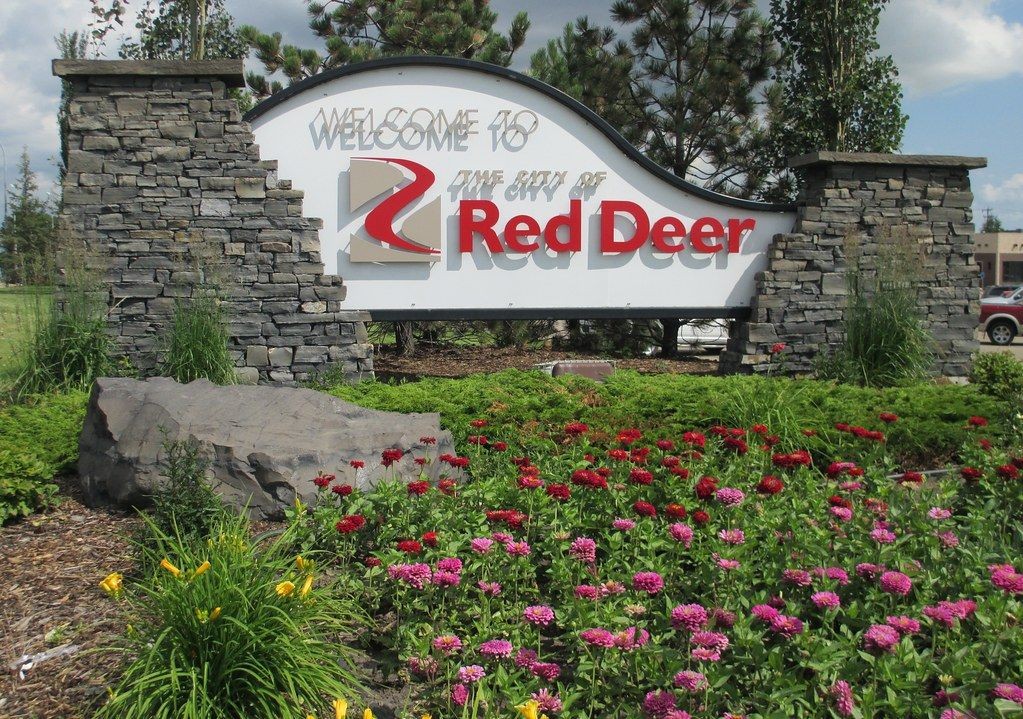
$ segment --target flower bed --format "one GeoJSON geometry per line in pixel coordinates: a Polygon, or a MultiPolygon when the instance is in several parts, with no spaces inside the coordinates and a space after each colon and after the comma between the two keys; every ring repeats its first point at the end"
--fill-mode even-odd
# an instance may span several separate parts
{"type": "Polygon", "coordinates": [[[928,476],[896,467],[886,441],[903,420],[881,412],[866,426],[835,425],[824,443],[814,430],[777,436],[765,425],[683,432],[585,426],[580,422],[494,426],[481,419],[466,428],[466,457],[424,455],[419,462],[444,462],[452,475],[467,467],[472,479],[402,484],[387,479],[391,457],[359,470],[384,479],[373,493],[360,493],[324,474],[317,508],[295,512],[305,531],[301,543],[344,567],[348,585],[377,617],[370,648],[393,658],[393,668],[414,683],[414,709],[438,717],[527,715],[677,719],[688,717],[991,717],[1023,709],[1023,656],[1021,552],[1023,548],[1023,459],[991,444],[983,417],[961,423],[968,440],[948,476],[928,476]]]}

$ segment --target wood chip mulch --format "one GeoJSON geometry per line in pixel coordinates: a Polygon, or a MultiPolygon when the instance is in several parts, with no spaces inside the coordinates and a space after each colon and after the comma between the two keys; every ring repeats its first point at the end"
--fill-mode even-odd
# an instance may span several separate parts
{"type": "MultiPolygon", "coordinates": [[[[552,350],[481,347],[439,347],[422,344],[411,358],[395,355],[393,346],[376,346],[374,360],[374,369],[380,378],[397,377],[402,378],[433,377],[456,378],[473,374],[495,372],[511,368],[525,370],[534,368],[538,364],[571,359],[601,359],[606,358],[584,353],[552,350]]],[[[682,355],[676,359],[664,359],[657,357],[612,359],[617,368],[634,370],[646,374],[670,373],[675,374],[715,374],[718,368],[718,356],[709,354],[682,355]]]]}
{"type": "Polygon", "coordinates": [[[124,630],[117,604],[105,596],[97,584],[111,571],[128,572],[133,563],[129,537],[139,524],[134,514],[110,509],[91,509],[83,505],[75,478],[60,480],[59,504],[55,509],[0,528],[0,665],[4,672],[0,688],[0,718],[71,719],[90,716],[103,699],[121,658],[115,653],[96,649],[109,646],[124,630]],[[19,677],[20,658],[45,652],[57,653],[69,652],[37,662],[19,677]]]}

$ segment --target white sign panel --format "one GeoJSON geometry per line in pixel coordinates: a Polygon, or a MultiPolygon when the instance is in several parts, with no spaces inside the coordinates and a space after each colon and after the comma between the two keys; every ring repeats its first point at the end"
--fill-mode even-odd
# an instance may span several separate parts
{"type": "Polygon", "coordinates": [[[671,308],[710,316],[748,308],[754,289],[754,275],[766,265],[765,252],[774,234],[792,231],[794,215],[789,208],[726,198],[685,183],[647,161],[592,112],[551,88],[505,68],[442,58],[402,58],[366,63],[312,78],[258,106],[249,115],[263,158],[278,160],[279,174],[305,193],[304,214],[324,220],[320,236],[325,272],[342,276],[348,289],[345,306],[389,316],[526,315],[644,315],[671,308]]]}

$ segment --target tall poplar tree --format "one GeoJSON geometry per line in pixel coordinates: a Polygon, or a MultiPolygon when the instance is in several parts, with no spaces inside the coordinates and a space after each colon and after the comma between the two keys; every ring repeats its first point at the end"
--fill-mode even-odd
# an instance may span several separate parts
{"type": "Polygon", "coordinates": [[[5,281],[16,284],[48,284],[51,280],[52,259],[54,252],[54,218],[45,203],[38,199],[38,184],[35,173],[31,168],[29,155],[26,147],[22,153],[18,167],[18,176],[8,191],[10,211],[0,231],[0,263],[5,281]]]}
{"type": "Polygon", "coordinates": [[[784,86],[783,107],[785,122],[779,129],[779,158],[819,150],[873,152],[893,152],[899,148],[907,120],[901,109],[902,92],[897,69],[891,56],[878,54],[877,30],[881,12],[890,0],[771,0],[771,14],[784,55],[780,75],[784,86]]]}
{"type": "MultiPolygon", "coordinates": [[[[280,72],[292,83],[328,69],[385,55],[441,55],[473,59],[505,66],[509,65],[515,52],[524,42],[529,23],[526,13],[517,14],[507,35],[494,31],[497,15],[490,7],[488,0],[328,0],[324,2],[308,2],[307,9],[313,33],[324,41],[326,53],[282,44],[281,33],[266,34],[251,26],[242,27],[243,35],[269,75],[280,72]]],[[[281,83],[251,72],[246,79],[256,96],[267,96],[281,89],[281,83]]]]}

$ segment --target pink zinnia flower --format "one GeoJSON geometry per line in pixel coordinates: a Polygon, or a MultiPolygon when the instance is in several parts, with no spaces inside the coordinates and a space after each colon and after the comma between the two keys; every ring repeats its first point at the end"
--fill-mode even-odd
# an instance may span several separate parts
{"type": "Polygon", "coordinates": [[[580,638],[588,644],[595,646],[606,648],[612,648],[615,644],[615,638],[614,634],[607,630],[602,628],[591,628],[580,632],[580,638]]]}
{"type": "Polygon", "coordinates": [[[742,545],[745,541],[745,536],[743,530],[739,529],[728,529],[719,531],[719,538],[727,544],[736,545],[742,545]]]}
{"type": "Polygon", "coordinates": [[[837,506],[830,507],[830,513],[840,521],[847,522],[851,520],[853,516],[852,510],[845,507],[837,506]]]}
{"type": "Polygon", "coordinates": [[[692,650],[691,655],[692,658],[698,661],[705,661],[716,662],[720,660],[721,655],[718,650],[701,647],[697,647],[692,650]]]}
{"type": "Polygon", "coordinates": [[[593,539],[585,537],[579,537],[572,542],[569,549],[569,555],[582,562],[589,564],[594,564],[596,557],[596,543],[593,539]]]}
{"type": "Polygon", "coordinates": [[[726,487],[717,490],[715,497],[718,501],[726,506],[733,507],[742,503],[745,497],[744,493],[740,490],[735,488],[726,487]]]}
{"type": "Polygon", "coordinates": [[[494,540],[487,538],[475,538],[470,541],[470,547],[473,552],[480,554],[484,554],[488,553],[494,544],[494,540]]]}
{"type": "Polygon", "coordinates": [[[465,684],[456,684],[451,689],[451,699],[454,704],[458,706],[463,706],[466,704],[468,697],[468,690],[465,684]]]}
{"type": "Polygon", "coordinates": [[[782,580],[787,583],[802,587],[809,587],[812,583],[812,577],[808,571],[797,569],[787,569],[782,572],[782,580]]]}
{"type": "Polygon", "coordinates": [[[815,593],[811,596],[811,600],[818,608],[827,609],[835,609],[841,606],[840,597],[835,593],[827,591],[824,591],[815,593]]]}
{"type": "Polygon", "coordinates": [[[823,569],[823,576],[838,583],[841,587],[849,584],[849,576],[841,567],[829,567],[823,569]]]}
{"type": "Polygon", "coordinates": [[[728,637],[722,633],[702,630],[692,633],[691,642],[696,646],[721,650],[727,649],[730,643],[728,637]]]}
{"type": "Polygon", "coordinates": [[[432,583],[437,586],[444,587],[459,586],[461,579],[461,575],[457,573],[448,571],[437,571],[433,574],[432,583]]]}
{"type": "Polygon", "coordinates": [[[432,645],[436,650],[440,651],[446,655],[449,655],[460,650],[463,645],[459,637],[452,635],[439,635],[433,640],[432,645]]]}
{"type": "Polygon", "coordinates": [[[1013,566],[1009,564],[1003,564],[999,565],[990,565],[988,569],[992,585],[1000,589],[1007,594],[1016,595],[1023,594],[1023,573],[1017,572],[1013,566]]]}
{"type": "Polygon", "coordinates": [[[600,597],[600,591],[597,587],[590,585],[584,585],[586,584],[575,587],[574,594],[577,598],[594,600],[600,597]]]}
{"type": "Polygon", "coordinates": [[[549,682],[553,682],[557,680],[560,675],[561,670],[558,664],[551,662],[535,662],[529,667],[529,671],[535,676],[549,682]]]}
{"type": "Polygon", "coordinates": [[[720,568],[726,571],[731,571],[741,566],[741,563],[737,560],[728,559],[717,557],[715,554],[715,562],[720,568]]]}
{"type": "Polygon", "coordinates": [[[944,520],[949,518],[952,516],[952,512],[944,508],[934,507],[929,510],[928,515],[931,519],[938,520],[944,520]]]}
{"type": "Polygon", "coordinates": [[[761,604],[752,607],[751,612],[755,618],[763,622],[769,623],[779,616],[780,612],[775,608],[767,604],[761,604]]]}
{"type": "Polygon", "coordinates": [[[663,589],[664,585],[663,578],[656,572],[640,572],[633,575],[632,585],[635,590],[645,592],[651,595],[657,594],[663,589]]]}
{"type": "Polygon", "coordinates": [[[803,624],[801,620],[795,617],[779,614],[770,621],[769,626],[772,632],[790,638],[803,632],[803,624]]]}
{"type": "Polygon", "coordinates": [[[517,667],[524,668],[528,668],[538,661],[538,655],[536,651],[531,649],[523,648],[516,653],[514,662],[517,667]]]}
{"type": "Polygon", "coordinates": [[[629,627],[629,628],[615,634],[615,646],[625,651],[631,651],[643,646],[648,643],[650,636],[648,631],[635,627],[629,627]]]}
{"type": "Polygon", "coordinates": [[[644,711],[653,719],[666,719],[668,713],[676,709],[676,698],[672,693],[661,690],[649,692],[645,697],[643,704],[644,711]]]}
{"type": "Polygon", "coordinates": [[[539,691],[531,694],[531,699],[537,702],[539,711],[553,714],[558,713],[562,710],[563,706],[562,702],[557,694],[552,694],[546,687],[539,691]]]}
{"type": "Polygon", "coordinates": [[[898,616],[889,616],[885,619],[887,624],[897,630],[902,636],[919,633],[921,625],[918,620],[903,615],[898,616]]]}
{"type": "Polygon", "coordinates": [[[480,580],[477,584],[478,588],[485,594],[489,596],[497,596],[501,594],[502,588],[499,582],[488,582],[480,580]]]}
{"type": "Polygon", "coordinates": [[[636,524],[633,520],[622,518],[617,518],[612,522],[612,527],[617,530],[627,532],[635,528],[636,524]]]}
{"type": "Polygon", "coordinates": [[[461,573],[463,566],[462,561],[457,558],[451,557],[442,559],[437,562],[437,570],[457,573],[461,573]]]}
{"type": "Polygon", "coordinates": [[[857,575],[864,578],[872,579],[884,572],[885,568],[881,565],[866,563],[861,563],[856,565],[855,570],[857,575]]]}
{"type": "Polygon", "coordinates": [[[1018,704],[1023,705],[1023,688],[1013,683],[999,683],[992,691],[993,697],[1004,699],[1018,704]]]}
{"type": "Polygon", "coordinates": [[[533,606],[527,606],[523,612],[524,618],[529,622],[535,625],[545,626],[549,624],[553,621],[555,616],[553,611],[549,606],[543,605],[535,605],[533,606]]]}
{"type": "Polygon", "coordinates": [[[890,594],[896,594],[902,596],[908,595],[912,588],[912,582],[908,576],[900,572],[889,571],[882,574],[880,578],[880,585],[882,590],[890,594]]]}
{"type": "Polygon", "coordinates": [[[709,618],[706,609],[698,604],[677,605],[671,612],[671,621],[674,628],[679,629],[684,629],[690,632],[694,632],[703,628],[707,623],[709,618]]]}
{"type": "Polygon", "coordinates": [[[692,527],[686,524],[680,523],[675,523],[669,526],[669,534],[674,540],[683,544],[686,549],[690,548],[694,534],[692,527]]]}
{"type": "Polygon", "coordinates": [[[513,647],[512,643],[506,640],[496,639],[483,642],[479,648],[480,654],[491,657],[498,658],[506,658],[510,657],[513,651],[513,647]]]}
{"type": "Polygon", "coordinates": [[[491,535],[492,540],[499,543],[504,544],[513,541],[514,537],[510,534],[503,532],[493,532],[491,535]]]}
{"type": "Polygon", "coordinates": [[[505,544],[506,553],[512,556],[518,556],[522,557],[527,556],[531,553],[530,545],[524,541],[515,541],[505,544]]]}
{"type": "Polygon", "coordinates": [[[853,695],[850,685],[845,680],[838,680],[832,686],[828,692],[834,702],[837,713],[841,716],[847,717],[853,715],[854,707],[853,695]]]}
{"type": "Polygon", "coordinates": [[[459,681],[465,684],[474,683],[482,679],[487,675],[483,667],[478,665],[470,665],[459,668],[458,673],[459,681]]]}
{"type": "Polygon", "coordinates": [[[888,529],[881,527],[875,527],[870,533],[869,537],[879,544],[893,544],[896,540],[896,535],[888,529]]]}
{"type": "Polygon", "coordinates": [[[884,652],[892,652],[900,640],[900,633],[893,628],[887,625],[881,625],[875,624],[868,628],[864,635],[864,646],[869,650],[874,650],[884,652]]]}
{"type": "Polygon", "coordinates": [[[697,692],[707,687],[707,681],[705,675],[697,671],[685,670],[677,673],[674,678],[674,685],[690,692],[697,692]]]}
{"type": "Polygon", "coordinates": [[[935,533],[935,536],[938,537],[943,547],[947,549],[953,549],[959,546],[959,540],[956,534],[952,530],[940,532],[935,533]]]}

